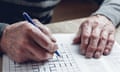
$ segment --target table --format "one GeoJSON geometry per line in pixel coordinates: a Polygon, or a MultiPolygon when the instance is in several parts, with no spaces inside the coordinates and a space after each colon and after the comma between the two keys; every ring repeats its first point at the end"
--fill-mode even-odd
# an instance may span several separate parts
{"type": "MultiPolygon", "coordinates": [[[[80,25],[86,18],[80,18],[82,19],[77,19],[65,21],[54,23],[46,25],[52,32],[53,33],[76,33],[77,32],[80,25]]],[[[116,41],[120,44],[120,28],[119,26],[116,30],[116,38],[115,36],[116,41]]],[[[0,58],[0,72],[2,72],[2,58],[0,58]]]]}

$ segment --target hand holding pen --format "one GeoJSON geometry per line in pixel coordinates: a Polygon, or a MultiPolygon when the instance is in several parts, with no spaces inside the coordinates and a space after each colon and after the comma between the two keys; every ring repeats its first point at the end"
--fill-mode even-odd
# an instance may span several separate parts
{"type": "MultiPolygon", "coordinates": [[[[59,56],[60,56],[58,52],[56,50],[58,49],[57,45],[55,41],[56,41],[46,26],[42,25],[38,20],[33,19],[33,20],[29,18],[31,22],[30,21],[22,21],[14,23],[10,25],[7,25],[4,30],[1,40],[1,46],[0,48],[1,52],[6,54],[7,55],[13,60],[18,63],[23,63],[29,61],[37,61],[37,62],[50,59],[53,58],[54,52],[59,56]],[[32,24],[31,21],[32,22],[34,22],[32,24]],[[33,24],[34,24],[36,25],[34,26],[33,24]]],[[[24,14],[22,14],[27,18],[29,17],[26,17],[25,12],[24,14]]]]}
{"type": "MultiPolygon", "coordinates": [[[[33,22],[31,17],[25,12],[24,11],[23,15],[26,20],[34,26],[40,29],[41,30],[43,29],[40,28],[33,22]]],[[[55,39],[50,39],[53,38],[52,35],[49,34],[49,31],[47,34],[52,38],[49,39],[53,41],[54,43],[55,41],[55,39]]],[[[56,55],[59,56],[60,56],[59,52],[57,51],[55,51],[56,55]]],[[[57,47],[57,45],[54,46],[57,47]]],[[[47,30],[48,30],[48,29],[47,28],[47,30]]],[[[46,32],[47,32],[47,31],[46,30],[46,32]]]]}

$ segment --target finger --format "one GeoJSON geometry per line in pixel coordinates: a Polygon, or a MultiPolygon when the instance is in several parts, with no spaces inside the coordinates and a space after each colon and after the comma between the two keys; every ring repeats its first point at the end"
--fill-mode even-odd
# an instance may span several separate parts
{"type": "Polygon", "coordinates": [[[40,44],[38,45],[44,48],[50,52],[53,52],[57,50],[58,48],[56,43],[52,42],[50,38],[47,36],[37,28],[33,26],[33,27],[28,30],[28,33],[33,40],[38,44],[40,44]]]}
{"type": "Polygon", "coordinates": [[[98,58],[102,55],[106,45],[108,36],[108,32],[105,30],[104,29],[101,33],[99,43],[96,51],[94,55],[95,58],[98,58]]]}
{"type": "Polygon", "coordinates": [[[26,49],[22,49],[22,48],[17,49],[15,48],[16,49],[12,51],[14,51],[14,55],[8,54],[10,57],[18,63],[22,63],[28,61],[29,60],[26,56],[26,49]]]}
{"type": "Polygon", "coordinates": [[[110,33],[107,41],[107,44],[104,50],[104,55],[106,55],[110,54],[112,48],[114,44],[115,36],[114,38],[114,33],[110,33]]]}
{"type": "Polygon", "coordinates": [[[76,44],[81,42],[81,26],[80,26],[78,31],[74,39],[73,40],[73,44],[76,44]]]}
{"type": "Polygon", "coordinates": [[[33,19],[34,22],[41,31],[46,35],[54,42],[56,42],[56,40],[52,35],[52,34],[48,28],[42,24],[36,19],[33,19]]]}
{"type": "Polygon", "coordinates": [[[94,28],[93,29],[93,30],[91,34],[90,41],[90,42],[87,49],[86,53],[86,57],[89,58],[93,57],[94,54],[97,48],[98,43],[101,30],[98,26],[94,28]]]}
{"type": "Polygon", "coordinates": [[[34,44],[35,45],[31,44],[33,45],[28,46],[28,48],[27,48],[29,52],[30,54],[31,52],[32,57],[29,56],[30,59],[36,61],[40,61],[47,60],[53,57],[53,53],[50,53],[46,50],[41,47],[38,46],[34,44]]]}
{"type": "Polygon", "coordinates": [[[25,54],[25,56],[27,59],[25,62],[33,61],[33,59],[34,58],[35,59],[34,62],[36,59],[37,61],[37,59],[33,53],[26,49],[25,54]]]}
{"type": "Polygon", "coordinates": [[[81,54],[85,54],[89,41],[90,35],[91,35],[92,27],[88,22],[85,22],[81,27],[81,44],[80,48],[81,54]]]}
{"type": "Polygon", "coordinates": [[[73,39],[73,44],[75,44],[80,43],[81,39],[80,33],[80,29],[77,33],[76,37],[73,39]]]}

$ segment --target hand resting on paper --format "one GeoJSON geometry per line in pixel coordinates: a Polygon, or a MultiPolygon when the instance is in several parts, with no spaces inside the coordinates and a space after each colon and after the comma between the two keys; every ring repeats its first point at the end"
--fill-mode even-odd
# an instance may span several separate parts
{"type": "Polygon", "coordinates": [[[81,43],[80,46],[80,53],[84,55],[86,55],[84,56],[88,58],[95,57],[93,58],[98,58],[102,55],[106,55],[110,54],[111,51],[114,43],[115,31],[115,27],[110,20],[106,17],[102,15],[94,15],[96,16],[91,16],[86,19],[81,25],[77,34],[76,37],[75,37],[73,42],[76,43],[81,43]]]}

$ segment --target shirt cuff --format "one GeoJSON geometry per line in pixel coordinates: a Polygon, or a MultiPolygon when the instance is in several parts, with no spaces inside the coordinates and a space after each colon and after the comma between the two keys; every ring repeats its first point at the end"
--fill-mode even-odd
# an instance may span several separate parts
{"type": "Polygon", "coordinates": [[[2,36],[3,32],[5,28],[8,24],[2,23],[0,23],[0,39],[2,36]]]}
{"type": "Polygon", "coordinates": [[[119,21],[120,12],[119,14],[117,10],[116,12],[113,8],[105,7],[101,7],[101,8],[97,10],[97,11],[92,14],[93,15],[94,15],[98,14],[103,15],[108,18],[108,19],[112,21],[113,25],[116,26],[119,24],[120,20],[119,21]],[[114,12],[115,13],[112,12],[113,10],[114,12]],[[117,14],[117,15],[116,16],[116,14],[117,14]]]}
{"type": "MultiPolygon", "coordinates": [[[[5,28],[8,24],[2,23],[0,23],[0,40],[3,34],[3,32],[5,28]]],[[[3,54],[3,51],[2,53],[0,49],[0,58],[3,54]]]]}

